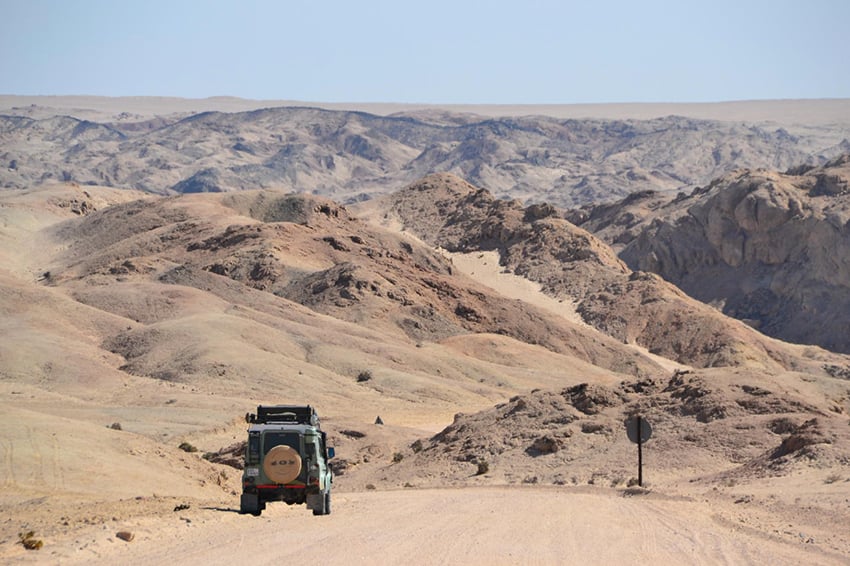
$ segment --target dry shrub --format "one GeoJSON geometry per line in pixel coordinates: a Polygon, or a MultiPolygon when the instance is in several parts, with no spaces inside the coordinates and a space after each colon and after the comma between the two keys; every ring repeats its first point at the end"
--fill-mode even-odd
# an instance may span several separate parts
{"type": "Polygon", "coordinates": [[[35,535],[34,531],[30,531],[26,533],[19,533],[19,542],[23,545],[25,549],[30,550],[40,550],[43,546],[43,541],[39,539],[34,539],[35,535]]]}

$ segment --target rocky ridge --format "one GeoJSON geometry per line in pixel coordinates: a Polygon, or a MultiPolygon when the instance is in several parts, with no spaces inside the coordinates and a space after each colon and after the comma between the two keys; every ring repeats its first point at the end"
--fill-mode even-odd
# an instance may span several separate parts
{"type": "Polygon", "coordinates": [[[850,131],[840,124],[825,134],[792,134],[774,124],[755,125],[671,116],[649,120],[562,120],[539,116],[494,118],[452,113],[381,116],[359,112],[321,110],[316,108],[281,107],[234,113],[210,112],[133,120],[98,121],[67,116],[33,117],[25,115],[2,115],[0,123],[0,187],[18,189],[50,181],[72,182],[138,189],[159,194],[268,189],[317,193],[341,202],[351,202],[388,192],[433,172],[452,172],[500,196],[565,206],[608,201],[642,190],[672,190],[704,184],[727,171],[743,167],[781,169],[809,161],[817,165],[840,153],[841,139],[850,137],[850,131]]]}
{"type": "MultiPolygon", "coordinates": [[[[455,272],[447,259],[415,240],[407,240],[357,220],[344,207],[320,197],[259,192],[246,192],[233,195],[200,195],[131,202],[93,213],[79,221],[56,226],[56,238],[72,242],[61,265],[51,267],[49,284],[69,289],[78,301],[107,310],[121,309],[119,315],[132,315],[126,303],[118,307],[107,302],[126,282],[149,281],[185,286],[206,285],[210,275],[223,276],[239,284],[299,304],[326,315],[357,324],[368,324],[406,335],[410,341],[436,341],[467,333],[493,333],[569,355],[611,370],[634,375],[651,375],[659,366],[613,339],[591,331],[540,309],[505,298],[455,272]],[[241,222],[219,221],[226,214],[241,214],[241,222]],[[198,216],[205,211],[219,214],[206,217],[198,216]]],[[[111,343],[110,349],[127,357],[126,370],[138,374],[157,373],[144,344],[154,345],[150,327],[122,331],[111,343]]],[[[131,317],[149,324],[163,323],[155,313],[167,315],[168,309],[147,304],[131,317]]]]}
{"type": "Polygon", "coordinates": [[[496,251],[505,270],[540,283],[544,292],[561,300],[573,302],[585,323],[622,342],[641,346],[653,353],[684,364],[700,367],[754,365],[766,368],[785,368],[822,365],[814,351],[803,356],[788,353],[787,346],[774,342],[740,323],[722,316],[714,309],[689,297],[656,275],[642,271],[631,271],[607,245],[590,233],[562,218],[556,209],[547,205],[522,206],[519,202],[498,200],[485,190],[478,189],[452,175],[442,174],[428,177],[383,200],[375,207],[432,245],[459,252],[496,251]],[[816,356],[808,361],[800,361],[810,355],[816,356]]]}

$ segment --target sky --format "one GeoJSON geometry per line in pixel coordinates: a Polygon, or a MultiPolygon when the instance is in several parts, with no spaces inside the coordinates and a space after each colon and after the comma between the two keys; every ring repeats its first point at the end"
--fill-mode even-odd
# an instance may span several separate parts
{"type": "Polygon", "coordinates": [[[850,1],[846,0],[560,0],[489,1],[277,0],[0,0],[0,94],[38,95],[171,96],[194,98],[233,96],[252,99],[324,102],[391,102],[449,104],[562,104],[628,102],[708,102],[761,99],[850,98],[850,1]]]}

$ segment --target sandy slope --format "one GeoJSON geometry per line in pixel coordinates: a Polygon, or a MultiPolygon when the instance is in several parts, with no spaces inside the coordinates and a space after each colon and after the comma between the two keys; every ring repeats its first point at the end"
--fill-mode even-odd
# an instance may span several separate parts
{"type": "MultiPolygon", "coordinates": [[[[508,272],[500,266],[498,252],[447,253],[453,264],[459,271],[488,286],[504,296],[527,302],[575,323],[590,328],[575,310],[575,306],[569,302],[557,299],[543,293],[539,284],[508,272]]],[[[629,345],[642,355],[650,358],[670,372],[689,368],[687,366],[651,353],[647,349],[634,344],[629,345]]]]}

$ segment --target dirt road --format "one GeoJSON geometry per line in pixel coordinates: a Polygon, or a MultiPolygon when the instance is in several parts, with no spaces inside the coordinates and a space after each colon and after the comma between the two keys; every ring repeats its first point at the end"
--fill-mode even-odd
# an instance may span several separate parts
{"type": "Polygon", "coordinates": [[[54,544],[18,557],[24,562],[51,562],[99,564],[133,563],[156,564],[232,564],[236,563],[269,564],[616,564],[838,564],[841,558],[823,554],[812,545],[790,543],[746,527],[713,518],[712,509],[704,502],[671,498],[652,493],[627,497],[613,490],[580,488],[496,487],[376,492],[335,493],[331,516],[315,517],[303,507],[271,503],[261,517],[243,516],[228,508],[192,508],[165,518],[137,520],[136,524],[123,526],[136,536],[129,544],[114,537],[116,526],[101,525],[64,544],[54,544]]]}

